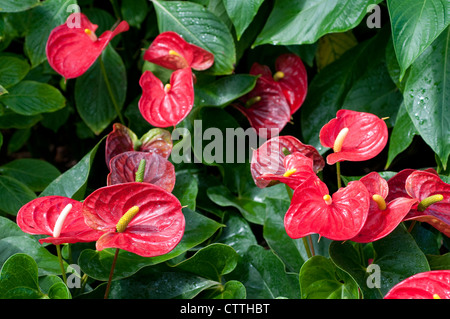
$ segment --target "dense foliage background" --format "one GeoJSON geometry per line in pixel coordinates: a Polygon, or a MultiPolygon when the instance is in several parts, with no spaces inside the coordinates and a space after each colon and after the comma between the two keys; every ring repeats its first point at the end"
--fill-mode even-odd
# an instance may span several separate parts
{"type": "MultiPolygon", "coordinates": [[[[226,128],[249,128],[249,121],[230,104],[254,88],[256,77],[247,75],[254,61],[272,68],[275,60],[281,53],[292,52],[301,57],[308,71],[309,87],[305,102],[280,135],[292,135],[317,148],[323,156],[328,151],[319,143],[319,130],[343,108],[372,113],[387,118],[390,135],[388,145],[380,155],[370,161],[342,163],[342,173],[347,181],[376,170],[386,178],[405,168],[435,168],[445,182],[449,183],[450,125],[450,3],[445,0],[336,0],[255,0],[247,1],[213,0],[169,1],[125,0],[98,1],[90,0],[36,0],[16,1],[0,0],[0,267],[15,253],[26,253],[21,270],[40,280],[23,283],[35,293],[26,297],[102,298],[114,253],[109,250],[97,252],[94,243],[66,245],[63,250],[67,263],[80,266],[83,288],[67,288],[58,281],[60,270],[52,245],[39,245],[37,236],[26,235],[16,225],[15,216],[22,205],[41,195],[62,195],[82,201],[93,190],[106,185],[107,169],[104,156],[104,141],[114,122],[123,122],[140,137],[152,128],[139,113],[137,103],[141,94],[139,79],[144,70],[152,70],[165,83],[171,73],[142,59],[143,52],[159,33],[170,30],[181,34],[185,39],[214,53],[216,64],[210,69],[196,73],[194,110],[178,127],[192,129],[195,120],[203,120],[203,132],[209,127],[219,128],[225,133],[226,128]],[[81,77],[65,82],[48,64],[45,53],[46,41],[51,30],[65,21],[75,3],[98,27],[97,36],[120,20],[126,20],[132,28],[114,39],[100,57],[104,67],[98,61],[81,77]]],[[[414,274],[432,269],[450,269],[449,239],[428,224],[418,224],[408,233],[409,223],[403,223],[389,236],[369,244],[343,243],[313,236],[316,256],[309,259],[301,241],[288,238],[282,221],[290,203],[284,184],[264,189],[256,187],[250,174],[249,163],[202,163],[175,163],[177,177],[174,193],[185,207],[186,231],[181,243],[170,254],[147,259],[121,250],[111,290],[110,298],[382,298],[393,285],[414,274]],[[367,286],[369,258],[381,268],[381,289],[372,289],[367,286]]],[[[326,166],[321,176],[331,189],[336,189],[334,166],[326,166]]],[[[21,277],[17,267],[11,271],[21,277]]]]}

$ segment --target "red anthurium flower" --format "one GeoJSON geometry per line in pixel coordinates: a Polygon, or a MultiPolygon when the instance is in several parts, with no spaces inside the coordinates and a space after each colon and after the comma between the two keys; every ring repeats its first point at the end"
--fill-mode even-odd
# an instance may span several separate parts
{"type": "Polygon", "coordinates": [[[419,204],[412,209],[410,213],[406,216],[405,220],[416,220],[429,223],[447,236],[450,236],[450,185],[442,181],[439,176],[431,172],[421,171],[413,171],[407,178],[405,184],[406,192],[413,198],[418,200],[419,204]]]}
{"type": "Polygon", "coordinates": [[[375,241],[384,237],[391,233],[402,221],[405,216],[407,215],[411,208],[418,201],[409,197],[399,197],[389,202],[385,200],[389,191],[387,181],[380,176],[377,172],[373,172],[361,178],[360,180],[366,187],[371,198],[368,216],[364,226],[358,234],[358,235],[351,239],[353,241],[363,243],[367,243],[375,241]]]}
{"type": "Polygon", "coordinates": [[[145,52],[143,58],[148,61],[166,68],[174,70],[186,68],[190,68],[201,71],[207,69],[213,65],[214,61],[214,55],[206,50],[193,44],[186,42],[177,32],[168,31],[160,34],[156,37],[150,46],[145,52]]]}
{"type": "Polygon", "coordinates": [[[290,206],[285,216],[284,221],[285,228],[289,236],[294,239],[299,238],[315,233],[332,240],[347,240],[356,236],[362,228],[367,218],[370,204],[370,197],[366,188],[362,182],[358,181],[351,182],[345,187],[341,188],[330,197],[327,186],[316,176],[312,176],[295,189],[290,206]]]}
{"type": "Polygon", "coordinates": [[[256,178],[266,181],[278,181],[283,183],[294,189],[298,187],[302,183],[311,176],[316,174],[313,169],[313,160],[299,152],[295,152],[286,156],[283,162],[285,171],[282,175],[270,174],[264,174],[256,178]]]}
{"type": "Polygon", "coordinates": [[[117,35],[128,30],[129,26],[127,22],[123,21],[112,31],[105,31],[99,38],[94,34],[98,26],[91,23],[87,17],[81,13],[73,13],[68,18],[65,23],[52,30],[48,39],[46,47],[46,52],[49,64],[52,68],[66,79],[75,78],[86,72],[99,56],[112,39],[117,35]],[[79,21],[79,25],[74,24],[72,20],[79,21]]]}
{"type": "Polygon", "coordinates": [[[278,135],[280,132],[290,120],[291,114],[290,106],[280,87],[272,80],[264,77],[257,78],[257,80],[253,90],[239,99],[239,103],[232,104],[249,120],[251,126],[255,129],[258,135],[265,138],[270,138],[278,135]]]}
{"type": "Polygon", "coordinates": [[[110,172],[107,177],[107,185],[111,185],[130,182],[134,182],[136,179],[136,174],[141,160],[145,160],[145,168],[143,178],[143,182],[153,184],[161,187],[169,192],[173,190],[176,178],[173,164],[163,157],[155,153],[131,151],[125,152],[113,157],[110,163],[110,172]]]}
{"type": "Polygon", "coordinates": [[[383,120],[372,114],[368,113],[341,109],[337,113],[336,117],[323,126],[319,134],[321,144],[325,147],[333,148],[334,152],[327,156],[327,163],[331,165],[337,162],[344,161],[362,161],[370,159],[374,157],[380,153],[386,145],[388,138],[388,132],[386,124],[383,120]]]}
{"type": "Polygon", "coordinates": [[[92,229],[85,224],[82,212],[82,203],[70,198],[59,196],[44,196],[33,200],[21,207],[17,215],[17,224],[26,233],[37,235],[49,235],[50,237],[39,239],[39,243],[52,243],[56,245],[64,243],[90,242],[95,241],[102,235],[102,233],[92,229]]]}
{"type": "Polygon", "coordinates": [[[285,164],[285,157],[290,154],[297,152],[307,157],[312,159],[312,168],[314,173],[316,173],[323,169],[325,164],[324,160],[317,150],[312,146],[304,144],[296,138],[292,136],[277,136],[268,140],[257,149],[253,151],[251,163],[251,174],[256,185],[261,188],[274,185],[273,181],[260,178],[261,176],[266,175],[283,176],[287,171],[285,164]]]}
{"type": "Polygon", "coordinates": [[[255,63],[249,73],[255,75],[261,74],[261,76],[280,87],[290,107],[290,111],[291,115],[297,111],[303,103],[306,97],[308,84],[307,79],[307,72],[301,59],[296,55],[291,53],[287,53],[279,56],[275,62],[275,67],[276,71],[273,75],[269,67],[255,63]]]}
{"type": "Polygon", "coordinates": [[[133,182],[108,186],[98,189],[89,195],[83,202],[83,212],[86,224],[95,229],[105,233],[97,240],[96,249],[100,251],[106,248],[120,248],[144,257],[158,256],[169,252],[178,244],[184,234],[185,224],[184,216],[181,210],[181,204],[175,196],[158,186],[146,183],[133,182]]]}
{"type": "Polygon", "coordinates": [[[163,86],[162,82],[150,71],[145,71],[142,76],[139,83],[143,91],[142,95],[139,101],[139,108],[142,115],[151,125],[158,127],[164,127],[175,126],[187,116],[193,107],[194,99],[194,93],[192,73],[191,68],[185,68],[174,71],[171,76],[170,83],[163,86]]]}
{"type": "Polygon", "coordinates": [[[113,126],[113,131],[109,133],[106,139],[105,153],[105,157],[108,167],[111,159],[118,154],[129,151],[153,152],[167,159],[169,157],[172,150],[173,144],[170,132],[160,128],[153,128],[151,129],[139,139],[137,137],[135,133],[126,126],[116,122],[113,126]]]}
{"type": "Polygon", "coordinates": [[[388,293],[384,297],[384,299],[450,299],[450,270],[435,270],[416,274],[404,280],[392,287],[388,293]]]}

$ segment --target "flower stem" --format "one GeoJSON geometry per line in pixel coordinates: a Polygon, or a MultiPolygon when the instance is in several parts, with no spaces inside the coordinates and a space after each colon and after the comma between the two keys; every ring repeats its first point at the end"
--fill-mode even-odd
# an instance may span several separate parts
{"type": "Polygon", "coordinates": [[[341,175],[340,162],[336,162],[336,167],[337,179],[337,183],[338,189],[341,188],[342,184],[341,183],[341,175]]]}
{"type": "Polygon", "coordinates": [[[115,267],[119,251],[119,248],[116,248],[115,254],[114,257],[112,264],[110,273],[107,286],[106,289],[104,297],[104,299],[108,299],[109,292],[115,267]]]}
{"type": "Polygon", "coordinates": [[[56,246],[57,254],[59,261],[61,269],[63,280],[66,285],[67,283],[67,279],[65,270],[61,253],[61,249],[59,243],[58,245],[54,245],[56,246]]]}

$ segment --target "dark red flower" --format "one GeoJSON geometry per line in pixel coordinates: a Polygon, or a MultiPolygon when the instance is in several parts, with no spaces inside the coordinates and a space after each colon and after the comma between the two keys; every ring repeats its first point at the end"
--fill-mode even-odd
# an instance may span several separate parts
{"type": "Polygon", "coordinates": [[[104,234],[97,240],[96,249],[100,251],[106,248],[120,248],[144,257],[154,257],[170,252],[179,242],[184,234],[185,224],[184,216],[181,210],[181,204],[175,196],[160,187],[151,184],[138,182],[132,182],[108,186],[98,189],[89,195],[83,202],[83,212],[86,224],[104,234]]]}
{"type": "Polygon", "coordinates": [[[187,116],[193,107],[194,99],[194,92],[192,72],[190,68],[185,68],[174,71],[171,76],[170,83],[165,85],[150,71],[145,71],[142,76],[139,83],[143,91],[142,95],[139,101],[139,109],[143,117],[152,125],[156,127],[164,127],[175,126],[187,116]]]}
{"type": "Polygon", "coordinates": [[[319,134],[321,144],[325,147],[332,148],[334,152],[327,156],[327,163],[331,165],[337,162],[344,161],[362,161],[370,159],[374,157],[380,153],[386,145],[388,138],[388,132],[386,124],[383,120],[372,114],[368,113],[341,109],[337,113],[336,117],[323,126],[319,134]]]}
{"type": "Polygon", "coordinates": [[[33,200],[22,206],[17,215],[17,224],[26,233],[37,235],[49,235],[49,237],[39,239],[39,243],[52,243],[56,245],[64,243],[90,242],[95,241],[102,235],[102,233],[92,229],[85,224],[82,212],[82,203],[70,198],[59,196],[44,196],[33,200]]]}
{"type": "Polygon", "coordinates": [[[345,187],[341,188],[331,196],[326,185],[316,176],[312,176],[295,189],[290,206],[285,216],[284,221],[285,228],[289,236],[294,239],[299,238],[315,233],[332,240],[347,240],[356,236],[361,230],[367,218],[370,204],[370,199],[368,191],[362,182],[358,181],[351,182],[345,187]]]}
{"type": "Polygon", "coordinates": [[[99,56],[112,39],[117,35],[128,30],[130,25],[125,21],[120,22],[115,29],[111,31],[106,31],[97,38],[95,31],[98,26],[91,23],[87,17],[81,13],[73,13],[68,18],[65,23],[52,30],[48,39],[46,47],[46,52],[49,64],[52,68],[66,79],[75,78],[86,72],[99,56]],[[72,21],[79,21],[79,26],[72,21]]]}
{"type": "Polygon", "coordinates": [[[214,62],[214,55],[206,50],[193,44],[186,42],[177,32],[168,31],[160,34],[156,37],[150,46],[145,52],[143,58],[148,61],[166,68],[174,70],[186,68],[191,68],[195,70],[205,70],[212,66],[214,62]]]}
{"type": "Polygon", "coordinates": [[[153,184],[161,187],[169,192],[173,190],[175,183],[175,170],[173,164],[163,157],[153,152],[144,152],[130,151],[116,155],[110,162],[110,172],[107,177],[107,185],[111,185],[130,182],[134,182],[136,179],[136,174],[141,160],[145,160],[145,168],[143,178],[143,182],[153,184]]]}
{"type": "Polygon", "coordinates": [[[384,299],[450,299],[450,270],[435,270],[433,271],[423,272],[412,276],[404,280],[392,287],[384,297],[384,299]]]}
{"type": "Polygon", "coordinates": [[[160,128],[153,128],[151,129],[139,139],[133,131],[124,125],[118,123],[113,124],[113,130],[108,135],[106,139],[105,153],[105,157],[108,168],[109,166],[110,160],[115,156],[121,153],[130,151],[153,152],[167,159],[170,155],[172,150],[173,144],[170,132],[160,128]]]}
{"type": "Polygon", "coordinates": [[[273,185],[273,181],[265,180],[259,177],[266,175],[272,175],[281,176],[286,173],[286,169],[284,162],[286,156],[293,153],[299,153],[307,157],[312,159],[312,167],[314,174],[322,170],[325,164],[324,160],[317,150],[312,146],[304,144],[296,138],[292,136],[277,136],[268,140],[257,149],[253,151],[251,162],[251,174],[256,185],[261,188],[273,185]]]}
{"type": "Polygon", "coordinates": [[[360,179],[367,189],[371,198],[368,216],[364,226],[358,234],[358,235],[351,239],[353,241],[363,243],[367,243],[375,241],[384,237],[391,233],[403,220],[417,200],[409,197],[399,197],[389,202],[385,201],[389,191],[388,182],[380,176],[377,172],[372,172],[360,179]]]}

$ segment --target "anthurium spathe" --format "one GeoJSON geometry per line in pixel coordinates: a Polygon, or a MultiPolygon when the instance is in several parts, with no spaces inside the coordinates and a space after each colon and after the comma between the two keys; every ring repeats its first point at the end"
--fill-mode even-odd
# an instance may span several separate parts
{"type": "Polygon", "coordinates": [[[95,241],[103,234],[87,226],[84,221],[84,217],[82,213],[82,203],[73,199],[61,196],[44,196],[33,200],[22,206],[17,215],[17,224],[26,233],[37,235],[48,235],[49,237],[39,239],[39,243],[52,243],[56,245],[64,243],[90,242],[95,241]]]}
{"type": "Polygon", "coordinates": [[[163,157],[153,152],[146,152],[130,151],[116,155],[110,162],[110,172],[107,177],[107,184],[111,185],[136,181],[136,175],[140,164],[144,159],[143,182],[150,183],[161,187],[169,192],[173,190],[175,183],[175,170],[173,164],[163,157]]]}
{"type": "Polygon", "coordinates": [[[261,188],[273,185],[273,181],[265,180],[259,177],[266,175],[282,176],[287,172],[284,160],[287,155],[297,152],[307,157],[312,159],[312,168],[315,174],[316,173],[322,170],[325,164],[323,157],[319,153],[313,146],[305,144],[293,136],[277,136],[268,140],[252,153],[251,166],[251,174],[256,185],[261,188]]]}
{"type": "Polygon", "coordinates": [[[142,75],[139,82],[143,92],[139,102],[139,109],[143,117],[153,126],[163,128],[173,126],[174,127],[186,117],[192,109],[194,101],[194,93],[192,72],[190,68],[184,68],[173,72],[170,79],[170,83],[165,85],[150,71],[145,71],[142,75]]]}
{"type": "Polygon", "coordinates": [[[154,40],[150,46],[145,52],[143,58],[148,61],[172,70],[187,68],[191,68],[199,71],[208,69],[214,64],[214,55],[208,51],[196,45],[189,43],[181,37],[177,32],[167,31],[158,35],[154,40]]]}
{"type": "Polygon", "coordinates": [[[431,271],[419,273],[407,278],[394,286],[389,291],[384,297],[384,299],[450,299],[450,270],[434,270],[431,271]]]}
{"type": "Polygon", "coordinates": [[[117,35],[128,30],[129,26],[126,21],[122,21],[112,30],[105,31],[98,38],[95,33],[98,26],[90,22],[88,18],[82,13],[73,13],[67,19],[65,23],[52,30],[47,41],[46,50],[47,58],[49,63],[52,68],[66,79],[76,78],[80,76],[88,70],[90,66],[94,63],[111,40],[117,35]]]}
{"type": "Polygon", "coordinates": [[[313,160],[299,152],[295,152],[288,155],[284,158],[283,163],[285,169],[284,173],[279,175],[275,174],[264,174],[256,178],[265,181],[278,181],[285,184],[293,189],[297,188],[298,186],[311,176],[316,174],[313,169],[313,160]]]}
{"type": "Polygon", "coordinates": [[[170,132],[160,128],[152,128],[139,139],[133,131],[124,125],[119,123],[113,123],[113,130],[108,135],[106,139],[105,154],[105,159],[108,166],[109,167],[110,160],[115,156],[121,153],[130,151],[153,152],[165,158],[169,157],[172,150],[173,144],[170,132]]]}
{"type": "Polygon", "coordinates": [[[450,185],[442,181],[438,175],[431,172],[417,170],[411,173],[407,178],[405,184],[406,191],[412,198],[417,199],[418,204],[411,209],[410,213],[406,216],[405,220],[415,220],[427,222],[447,236],[450,236],[450,185]]]}
{"type": "Polygon", "coordinates": [[[325,147],[332,148],[334,152],[327,156],[327,163],[331,165],[341,161],[363,161],[368,160],[378,155],[386,145],[388,138],[388,132],[386,123],[376,115],[369,113],[342,109],[337,112],[336,117],[323,126],[319,134],[321,144],[325,147]]]}
{"type": "Polygon", "coordinates": [[[389,202],[385,201],[389,191],[388,182],[380,176],[378,172],[372,172],[360,179],[369,192],[371,200],[367,219],[359,234],[350,240],[362,243],[367,243],[375,241],[384,237],[391,233],[403,220],[417,200],[409,197],[398,197],[389,202]]]}
{"type": "Polygon", "coordinates": [[[312,176],[294,190],[290,206],[284,218],[284,223],[287,234],[294,239],[303,237],[315,233],[332,240],[347,240],[352,238],[360,232],[367,218],[370,204],[370,198],[369,193],[363,183],[359,181],[350,182],[346,187],[341,188],[331,196],[325,183],[320,180],[317,176],[312,176]]]}
{"type": "Polygon", "coordinates": [[[100,251],[106,248],[114,248],[126,250],[144,257],[151,257],[161,255],[169,252],[178,244],[184,234],[185,222],[180,203],[176,197],[159,186],[140,182],[132,182],[103,187],[90,194],[83,202],[83,212],[86,224],[92,228],[102,232],[102,236],[97,240],[96,249],[100,251]]]}

